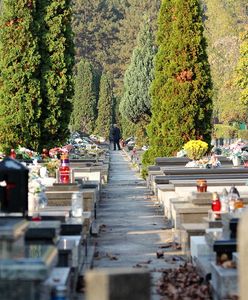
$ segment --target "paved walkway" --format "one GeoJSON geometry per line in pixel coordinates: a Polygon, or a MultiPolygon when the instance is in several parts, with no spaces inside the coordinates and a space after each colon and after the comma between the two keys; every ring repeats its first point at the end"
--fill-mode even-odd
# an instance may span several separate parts
{"type": "MultiPolygon", "coordinates": [[[[130,163],[123,151],[111,151],[110,171],[109,182],[103,189],[102,194],[102,199],[99,205],[97,219],[100,229],[99,235],[96,239],[97,244],[94,262],[94,268],[116,268],[120,267],[145,268],[152,271],[154,284],[161,274],[161,268],[166,268],[175,267],[175,261],[168,256],[157,259],[157,251],[167,251],[162,248],[167,242],[171,241],[171,230],[167,229],[166,221],[159,208],[151,199],[149,190],[147,189],[145,181],[139,177],[131,167],[130,163]]],[[[156,289],[154,285],[152,300],[162,299],[156,293],[156,289]]]]}

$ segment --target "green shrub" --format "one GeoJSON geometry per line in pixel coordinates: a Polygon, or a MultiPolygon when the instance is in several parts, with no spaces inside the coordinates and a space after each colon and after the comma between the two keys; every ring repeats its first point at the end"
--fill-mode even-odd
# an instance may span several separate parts
{"type": "Polygon", "coordinates": [[[215,138],[219,139],[220,138],[232,138],[237,137],[237,129],[234,127],[229,125],[219,124],[215,124],[214,127],[214,134],[215,138]]]}
{"type": "Polygon", "coordinates": [[[141,177],[145,180],[146,179],[148,175],[148,171],[147,167],[143,167],[141,170],[141,177]]]}

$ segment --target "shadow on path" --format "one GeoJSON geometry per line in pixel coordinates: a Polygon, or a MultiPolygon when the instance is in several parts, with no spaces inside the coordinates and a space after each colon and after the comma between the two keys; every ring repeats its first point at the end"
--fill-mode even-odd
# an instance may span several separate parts
{"type": "MultiPolygon", "coordinates": [[[[172,268],[177,266],[179,262],[172,259],[172,256],[164,256],[159,259],[157,257],[157,252],[163,251],[163,247],[166,243],[171,242],[171,231],[166,224],[166,220],[157,204],[152,202],[150,191],[147,189],[145,181],[138,176],[132,169],[123,151],[111,151],[110,156],[110,166],[109,183],[102,189],[102,198],[99,204],[98,211],[97,222],[100,228],[99,236],[95,239],[97,245],[93,265],[94,268],[117,268],[121,267],[142,268],[152,271],[153,278],[154,282],[160,277],[162,268],[172,268]]],[[[153,286],[153,295],[152,300],[161,299],[156,292],[156,288],[153,286]]],[[[171,252],[170,254],[176,254],[171,252]]]]}

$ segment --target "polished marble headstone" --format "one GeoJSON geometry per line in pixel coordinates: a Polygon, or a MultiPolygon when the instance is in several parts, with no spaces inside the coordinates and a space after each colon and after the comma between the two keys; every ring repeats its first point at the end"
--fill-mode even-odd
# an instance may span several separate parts
{"type": "Polygon", "coordinates": [[[51,244],[52,244],[56,245],[59,239],[61,221],[41,221],[35,222],[37,221],[30,221],[28,229],[25,235],[25,240],[29,243],[51,244]]]}
{"type": "Polygon", "coordinates": [[[8,157],[5,157],[0,163],[0,211],[7,213],[16,213],[18,212],[24,215],[28,212],[28,174],[29,170],[22,164],[16,160],[8,157]]]}

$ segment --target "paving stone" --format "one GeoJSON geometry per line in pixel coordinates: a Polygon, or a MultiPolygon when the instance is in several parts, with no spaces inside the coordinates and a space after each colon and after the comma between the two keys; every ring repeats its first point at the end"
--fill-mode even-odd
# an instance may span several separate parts
{"type": "Polygon", "coordinates": [[[97,244],[96,249],[96,254],[93,263],[94,270],[101,268],[131,268],[135,270],[145,270],[150,272],[152,277],[152,300],[160,299],[161,297],[157,294],[155,284],[159,276],[159,271],[163,268],[172,268],[182,263],[181,257],[178,261],[169,258],[180,253],[174,249],[164,249],[163,246],[167,243],[172,240],[172,232],[167,225],[167,221],[157,203],[152,202],[149,191],[144,180],[131,168],[129,163],[123,151],[111,151],[109,182],[102,188],[101,199],[99,203],[98,210],[97,222],[99,226],[99,232],[95,240],[97,244]],[[157,258],[157,251],[164,251],[164,257],[160,259],[157,258]]]}

